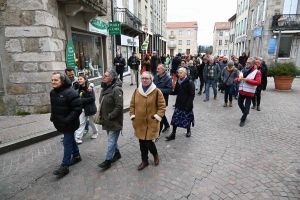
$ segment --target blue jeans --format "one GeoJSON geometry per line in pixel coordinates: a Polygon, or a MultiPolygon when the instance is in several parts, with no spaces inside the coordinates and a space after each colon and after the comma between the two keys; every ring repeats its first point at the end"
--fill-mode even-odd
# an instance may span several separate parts
{"type": "Polygon", "coordinates": [[[89,131],[89,120],[87,120],[85,128],[85,130],[89,131]]]}
{"type": "Polygon", "coordinates": [[[72,154],[74,158],[80,156],[79,149],[77,144],[75,140],[75,137],[74,132],[64,132],[63,144],[64,146],[64,154],[62,162],[64,164],[67,166],[69,166],[71,157],[72,154]]]}
{"type": "Polygon", "coordinates": [[[107,130],[108,140],[108,150],[106,156],[106,160],[112,160],[113,156],[114,156],[115,152],[119,151],[120,149],[117,143],[119,135],[121,130],[113,131],[111,131],[107,130]]]}
{"type": "Polygon", "coordinates": [[[213,89],[214,93],[214,96],[217,96],[217,92],[216,83],[214,80],[207,80],[206,83],[206,99],[209,99],[209,89],[211,84],[213,89]]]}
{"type": "Polygon", "coordinates": [[[239,85],[239,83],[236,83],[235,88],[235,92],[234,96],[237,97],[238,97],[239,85]]]}

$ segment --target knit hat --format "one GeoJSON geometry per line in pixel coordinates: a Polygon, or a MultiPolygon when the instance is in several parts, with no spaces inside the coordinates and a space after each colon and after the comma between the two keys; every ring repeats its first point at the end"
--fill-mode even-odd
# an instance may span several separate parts
{"type": "Polygon", "coordinates": [[[228,66],[233,66],[234,64],[234,62],[230,60],[228,63],[228,66]]]}
{"type": "Polygon", "coordinates": [[[186,75],[187,73],[187,72],[186,68],[182,67],[177,70],[179,71],[183,71],[186,75]]]}

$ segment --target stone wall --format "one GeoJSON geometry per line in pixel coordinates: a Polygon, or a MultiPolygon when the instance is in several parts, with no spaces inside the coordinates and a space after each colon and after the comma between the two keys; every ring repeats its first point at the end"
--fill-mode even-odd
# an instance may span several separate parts
{"type": "Polygon", "coordinates": [[[58,18],[58,6],[56,0],[7,0],[6,8],[0,12],[0,39],[0,55],[2,55],[1,74],[3,78],[3,89],[5,94],[3,100],[7,114],[14,114],[20,111],[24,111],[34,113],[48,112],[50,103],[49,98],[49,93],[51,89],[51,72],[64,70],[66,66],[65,61],[65,50],[66,40],[64,28],[58,18]]]}

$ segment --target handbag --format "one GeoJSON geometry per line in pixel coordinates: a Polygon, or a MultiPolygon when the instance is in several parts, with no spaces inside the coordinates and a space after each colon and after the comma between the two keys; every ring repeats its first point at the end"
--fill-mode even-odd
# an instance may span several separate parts
{"type": "Polygon", "coordinates": [[[221,81],[223,82],[220,82],[218,86],[219,90],[225,90],[226,88],[226,83],[231,75],[233,71],[232,71],[227,78],[225,82],[221,81]]]}
{"type": "Polygon", "coordinates": [[[101,107],[104,97],[105,96],[103,96],[99,105],[99,107],[94,117],[94,123],[97,124],[101,124],[100,121],[100,111],[101,107]]]}

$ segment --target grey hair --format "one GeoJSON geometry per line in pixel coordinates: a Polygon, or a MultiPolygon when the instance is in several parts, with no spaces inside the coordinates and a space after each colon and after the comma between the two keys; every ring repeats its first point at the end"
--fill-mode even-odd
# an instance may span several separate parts
{"type": "Polygon", "coordinates": [[[158,67],[160,66],[165,72],[166,68],[163,64],[158,64],[157,68],[158,67]]]}
{"type": "Polygon", "coordinates": [[[67,76],[66,75],[60,72],[53,72],[52,75],[55,75],[59,74],[60,75],[60,79],[63,84],[66,80],[67,78],[67,76]]]}
{"type": "Polygon", "coordinates": [[[142,74],[142,75],[145,74],[149,75],[150,80],[152,81],[153,79],[153,74],[152,76],[151,72],[147,71],[144,71],[142,74]]]}
{"type": "Polygon", "coordinates": [[[106,72],[108,72],[111,79],[113,80],[117,80],[118,79],[118,75],[116,71],[115,70],[111,68],[112,69],[107,69],[106,72]]]}
{"type": "Polygon", "coordinates": [[[252,57],[248,58],[248,60],[250,60],[254,65],[256,61],[257,60],[252,57]]]}

